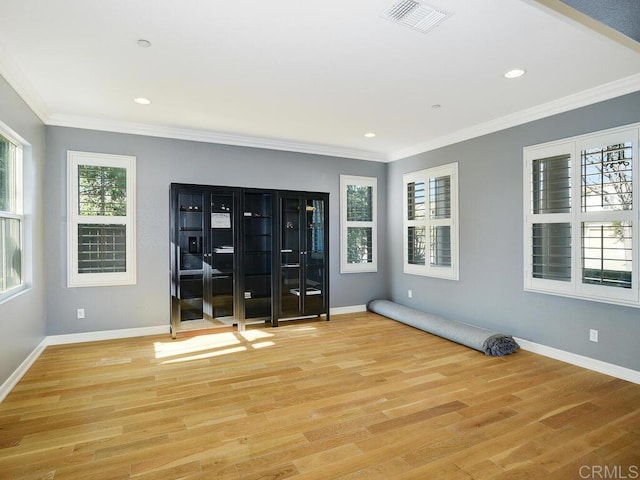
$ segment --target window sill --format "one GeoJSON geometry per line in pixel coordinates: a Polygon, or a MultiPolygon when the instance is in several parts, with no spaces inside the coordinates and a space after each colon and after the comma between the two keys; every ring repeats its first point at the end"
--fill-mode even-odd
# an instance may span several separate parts
{"type": "Polygon", "coordinates": [[[0,305],[8,302],[16,298],[30,290],[30,288],[26,285],[23,285],[7,291],[1,294],[0,295],[0,305]]]}
{"type": "Polygon", "coordinates": [[[627,300],[623,299],[590,295],[583,295],[571,292],[562,292],[550,290],[533,288],[525,286],[524,291],[526,292],[543,294],[575,299],[621,306],[636,308],[640,308],[640,301],[631,299],[627,300]]]}

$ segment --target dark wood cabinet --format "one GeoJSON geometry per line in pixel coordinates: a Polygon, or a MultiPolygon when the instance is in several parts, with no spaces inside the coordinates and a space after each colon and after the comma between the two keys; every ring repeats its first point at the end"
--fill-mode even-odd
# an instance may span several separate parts
{"type": "Polygon", "coordinates": [[[278,288],[277,309],[274,321],[277,325],[278,319],[325,314],[329,313],[328,300],[328,194],[293,192],[278,193],[278,236],[280,260],[278,266],[278,288]]]}
{"type": "Polygon", "coordinates": [[[239,272],[241,279],[241,287],[244,310],[242,317],[246,320],[263,320],[271,322],[273,315],[273,304],[272,300],[273,286],[273,265],[274,237],[273,233],[274,215],[274,194],[270,191],[243,190],[242,232],[239,241],[239,247],[242,252],[242,267],[239,272]]]}
{"type": "Polygon", "coordinates": [[[174,338],[179,331],[203,328],[232,327],[244,330],[246,323],[262,322],[274,326],[282,319],[325,314],[329,320],[328,257],[328,194],[318,193],[182,184],[172,184],[170,190],[171,216],[170,232],[171,252],[171,331],[174,338]]]}
{"type": "Polygon", "coordinates": [[[238,299],[235,285],[237,281],[238,261],[235,245],[238,231],[237,214],[239,203],[239,190],[234,188],[219,188],[174,184],[171,188],[171,218],[170,231],[171,253],[171,330],[174,337],[179,330],[196,328],[229,327],[237,324],[238,299]]]}

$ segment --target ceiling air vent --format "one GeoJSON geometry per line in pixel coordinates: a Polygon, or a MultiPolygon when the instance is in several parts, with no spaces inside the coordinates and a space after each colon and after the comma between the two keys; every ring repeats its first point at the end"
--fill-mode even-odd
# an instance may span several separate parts
{"type": "Polygon", "coordinates": [[[425,33],[436,27],[451,14],[444,11],[414,0],[400,0],[394,4],[382,14],[383,18],[425,33]]]}

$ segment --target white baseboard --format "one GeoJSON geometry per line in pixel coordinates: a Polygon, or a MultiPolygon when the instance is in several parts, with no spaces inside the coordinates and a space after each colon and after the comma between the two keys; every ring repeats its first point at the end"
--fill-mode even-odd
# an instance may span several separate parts
{"type": "Polygon", "coordinates": [[[519,338],[514,337],[522,349],[571,364],[638,384],[640,384],[640,371],[635,370],[576,354],[564,351],[543,345],[519,338]]]}
{"type": "Polygon", "coordinates": [[[116,339],[165,334],[170,333],[170,326],[161,326],[145,327],[126,329],[113,330],[79,333],[47,336],[47,345],[58,345],[116,339]]]}
{"type": "Polygon", "coordinates": [[[0,387],[0,403],[2,402],[33,364],[45,349],[47,345],[47,339],[45,338],[28,356],[9,377],[0,387]]]}
{"type": "Polygon", "coordinates": [[[364,312],[366,311],[366,305],[356,305],[344,307],[338,307],[330,309],[330,314],[333,315],[364,312]]]}

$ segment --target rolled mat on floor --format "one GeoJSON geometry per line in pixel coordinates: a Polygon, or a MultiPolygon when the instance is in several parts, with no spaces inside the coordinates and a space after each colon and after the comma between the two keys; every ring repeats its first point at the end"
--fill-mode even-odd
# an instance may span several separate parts
{"type": "Polygon", "coordinates": [[[478,327],[447,319],[431,314],[420,311],[386,300],[371,300],[367,306],[368,310],[427,332],[453,341],[485,353],[485,355],[500,356],[510,354],[518,350],[519,346],[513,337],[478,327]]]}

